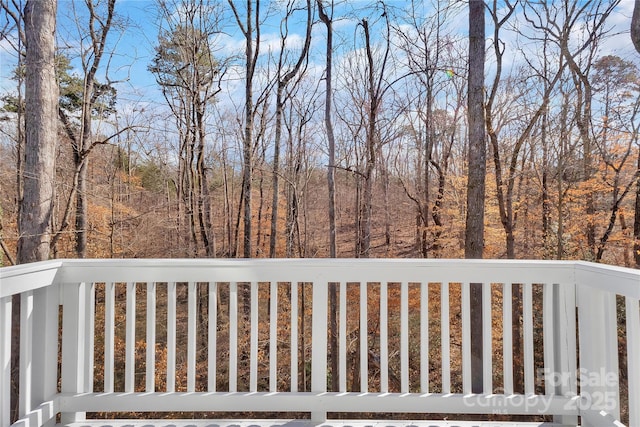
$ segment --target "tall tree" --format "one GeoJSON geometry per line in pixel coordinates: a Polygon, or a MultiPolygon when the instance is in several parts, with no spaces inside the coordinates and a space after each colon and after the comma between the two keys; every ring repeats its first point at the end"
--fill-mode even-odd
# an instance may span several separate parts
{"type": "MultiPolygon", "coordinates": [[[[331,2],[331,12],[327,13],[323,4],[322,0],[317,0],[318,11],[320,19],[326,27],[327,35],[325,54],[325,99],[324,122],[327,135],[328,151],[327,179],[328,195],[328,212],[329,256],[333,258],[337,257],[336,229],[335,164],[335,138],[332,119],[332,100],[333,96],[332,83],[333,61],[333,2],[331,2]]],[[[338,356],[337,351],[338,347],[337,338],[337,283],[331,283],[329,288],[330,310],[330,345],[332,380],[332,390],[337,391],[339,379],[338,374],[338,356]]]]}
{"type": "Polygon", "coordinates": [[[26,37],[25,80],[26,124],[24,192],[19,220],[18,263],[24,263],[48,259],[51,236],[51,219],[53,210],[55,173],[55,153],[57,138],[57,124],[58,90],[55,72],[55,33],[57,0],[28,0],[25,6],[25,33],[26,37]]]}
{"type": "MultiPolygon", "coordinates": [[[[486,157],[485,129],[484,92],[485,30],[485,4],[483,0],[469,0],[469,37],[468,104],[468,170],[465,237],[465,258],[482,258],[484,242],[484,216],[486,157]]],[[[472,284],[471,291],[471,324],[475,326],[471,330],[472,386],[473,392],[483,392],[482,333],[482,290],[480,284],[472,284]]]]}
{"type": "MultiPolygon", "coordinates": [[[[75,170],[72,189],[61,225],[54,239],[54,245],[62,232],[68,227],[73,197],[75,196],[75,220],[76,254],[78,258],[87,257],[88,212],[88,178],[89,156],[95,146],[106,141],[96,142],[93,133],[93,121],[96,115],[96,107],[100,98],[107,92],[112,91],[115,96],[115,91],[110,86],[97,82],[97,74],[104,55],[108,36],[114,18],[115,0],[84,0],[88,15],[86,24],[78,23],[78,28],[81,34],[80,59],[83,75],[79,90],[70,97],[73,111],[61,107],[58,112],[66,133],[72,144],[75,170]],[[88,27],[88,45],[84,44],[83,33],[88,27]]],[[[100,113],[108,114],[105,110],[100,113]]]]}
{"type": "MultiPolygon", "coordinates": [[[[332,119],[332,108],[333,86],[332,82],[333,62],[333,3],[331,9],[331,14],[326,13],[322,0],[317,0],[318,10],[320,18],[327,30],[327,36],[325,54],[325,102],[324,121],[327,134],[328,152],[327,179],[328,193],[329,197],[328,204],[329,226],[329,256],[334,259],[337,255],[336,236],[335,190],[335,138],[332,119]]],[[[335,291],[333,297],[335,299],[335,291]]]]}
{"type": "MultiPolygon", "coordinates": [[[[625,199],[631,192],[640,176],[640,169],[636,168],[635,173],[629,179],[625,179],[625,171],[628,161],[632,160],[633,147],[638,145],[638,136],[637,132],[640,103],[639,91],[640,79],[638,69],[634,63],[612,55],[607,55],[598,59],[594,64],[594,72],[592,82],[596,99],[600,98],[601,116],[603,118],[602,129],[594,139],[598,154],[605,166],[605,170],[600,172],[611,191],[611,202],[609,206],[609,220],[604,232],[598,239],[597,244],[596,261],[600,262],[603,257],[607,243],[612,235],[616,223],[619,218],[623,228],[626,227],[622,206],[625,199]]],[[[626,249],[623,254],[628,258],[626,249]]]]}
{"type": "Polygon", "coordinates": [[[251,222],[252,212],[252,180],[254,137],[254,122],[255,114],[254,107],[253,86],[261,39],[260,24],[261,9],[260,0],[246,0],[244,21],[237,5],[240,0],[228,0],[237,24],[245,40],[245,106],[245,118],[243,140],[243,165],[242,188],[243,220],[244,231],[243,236],[243,256],[249,259],[252,255],[252,226],[251,222]]]}
{"type": "MultiPolygon", "coordinates": [[[[24,192],[19,213],[18,224],[19,237],[17,248],[17,263],[27,263],[49,259],[52,217],[54,206],[55,156],[57,137],[57,122],[58,90],[55,72],[55,43],[57,0],[28,0],[24,8],[24,28],[26,53],[25,60],[25,149],[23,186],[24,192]]],[[[19,339],[20,297],[16,294],[13,299],[12,327],[12,364],[16,373],[19,361],[19,339]]],[[[11,392],[13,400],[16,404],[13,420],[17,414],[17,378],[14,378],[14,387],[11,392]]]]}
{"type": "Polygon", "coordinates": [[[468,86],[468,169],[465,253],[465,258],[483,258],[485,183],[486,161],[485,126],[484,95],[485,28],[485,5],[483,0],[470,0],[469,5],[469,57],[468,86]]]}
{"type": "Polygon", "coordinates": [[[209,180],[205,163],[206,149],[206,114],[215,97],[220,91],[219,82],[223,67],[213,55],[212,39],[219,31],[217,17],[219,13],[217,6],[201,0],[184,0],[170,1],[160,0],[159,7],[167,28],[161,32],[156,49],[156,55],[150,67],[158,82],[178,128],[179,142],[179,158],[177,187],[178,211],[178,232],[188,236],[187,244],[189,256],[197,256],[202,248],[207,257],[215,256],[215,240],[211,219],[211,203],[209,191],[209,180]]]}
{"type": "MultiPolygon", "coordinates": [[[[568,31],[561,32],[557,38],[561,53],[565,60],[572,77],[576,95],[575,110],[575,121],[582,144],[583,157],[582,162],[582,180],[586,181],[592,178],[594,171],[594,153],[595,147],[593,123],[593,89],[590,74],[600,42],[608,30],[606,26],[607,19],[621,0],[583,2],[576,0],[565,0],[548,7],[544,5],[545,13],[548,19],[547,30],[555,33],[559,22],[563,22],[563,29],[574,29],[573,34],[568,31]],[[577,49],[572,49],[572,42],[576,32],[580,34],[579,26],[582,31],[581,37],[584,41],[578,44],[577,49]]],[[[596,256],[596,230],[595,217],[596,211],[595,200],[596,196],[591,188],[587,188],[585,196],[586,230],[586,236],[590,259],[594,260],[596,256]]]]}
{"type": "Polygon", "coordinates": [[[425,17],[416,1],[412,1],[406,24],[410,25],[409,32],[404,25],[395,30],[408,61],[408,68],[415,78],[408,79],[407,100],[404,105],[408,116],[407,125],[416,150],[411,163],[415,164],[415,181],[412,189],[409,182],[401,181],[405,193],[414,204],[416,211],[416,248],[424,258],[431,256],[438,257],[439,239],[442,233],[443,220],[440,210],[444,193],[445,176],[455,132],[449,132],[456,127],[450,125],[448,115],[443,111],[454,110],[453,118],[455,123],[460,114],[463,106],[459,101],[467,95],[462,93],[461,83],[467,77],[453,71],[466,68],[466,58],[455,51],[455,42],[445,31],[451,13],[456,9],[449,4],[443,7],[443,2],[435,2],[435,9],[432,15],[425,17]],[[439,102],[453,100],[453,105],[448,105],[438,112],[439,102]],[[434,172],[436,176],[437,192],[434,199],[432,192],[434,172]],[[448,91],[453,88],[453,93],[448,91]]]}
{"type": "MultiPolygon", "coordinates": [[[[24,117],[25,113],[24,100],[24,63],[25,57],[24,47],[25,43],[24,24],[24,12],[21,8],[21,4],[6,0],[0,0],[0,8],[4,13],[4,19],[1,25],[3,34],[18,33],[15,42],[9,37],[5,37],[4,41],[16,52],[17,60],[16,72],[14,74],[13,78],[17,83],[17,94],[15,97],[3,98],[5,104],[3,110],[15,112],[16,116],[16,132],[15,136],[16,156],[16,175],[15,179],[17,199],[17,213],[19,218],[22,205],[23,189],[24,163],[25,146],[24,117]]],[[[0,209],[0,245],[4,253],[12,265],[16,263],[1,235],[2,227],[2,212],[0,209]]]]}
{"type": "Polygon", "coordinates": [[[64,206],[64,212],[59,224],[54,224],[54,233],[51,244],[52,250],[56,251],[58,242],[70,225],[73,213],[75,213],[76,254],[80,259],[86,256],[87,249],[88,197],[88,168],[89,156],[97,146],[108,142],[117,135],[103,138],[96,138],[92,133],[93,121],[98,118],[103,119],[115,112],[116,91],[111,85],[98,82],[95,78],[95,71],[92,77],[80,77],[69,72],[72,68],[69,57],[59,54],[56,59],[56,71],[60,89],[60,99],[58,113],[62,127],[72,147],[74,171],[71,181],[71,187],[64,206]],[[93,82],[87,86],[87,78],[93,82]]]}
{"type": "Polygon", "coordinates": [[[281,25],[281,42],[277,68],[275,127],[273,163],[273,175],[272,179],[273,187],[273,193],[269,250],[269,257],[273,258],[276,254],[276,248],[278,224],[279,175],[280,151],[282,136],[282,121],[284,105],[287,97],[287,90],[288,86],[292,80],[298,73],[307,57],[311,41],[312,20],[313,14],[311,0],[306,0],[306,24],[305,39],[303,47],[295,63],[287,71],[286,67],[287,55],[286,47],[287,37],[289,33],[289,21],[297,7],[294,1],[289,1],[286,7],[286,14],[281,25]]]}

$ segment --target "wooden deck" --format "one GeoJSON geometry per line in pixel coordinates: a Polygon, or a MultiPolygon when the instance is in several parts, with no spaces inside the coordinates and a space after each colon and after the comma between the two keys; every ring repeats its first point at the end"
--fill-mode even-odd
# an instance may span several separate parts
{"type": "Polygon", "coordinates": [[[529,422],[452,421],[435,420],[403,421],[342,420],[329,420],[322,422],[316,422],[301,420],[257,420],[164,420],[160,421],[128,420],[121,420],[105,422],[95,421],[88,423],[77,422],[66,425],[65,427],[566,427],[562,424],[529,422]]]}

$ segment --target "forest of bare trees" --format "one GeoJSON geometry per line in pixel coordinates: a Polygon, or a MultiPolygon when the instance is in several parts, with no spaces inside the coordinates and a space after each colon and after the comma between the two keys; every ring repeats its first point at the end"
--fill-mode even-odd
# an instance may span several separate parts
{"type": "Polygon", "coordinates": [[[633,2],[622,0],[567,0],[544,2],[526,0],[399,2],[149,0],[133,6],[111,0],[59,0],[55,56],[57,138],[41,156],[55,163],[54,177],[24,168],[27,156],[36,155],[30,122],[33,60],[29,53],[29,9],[12,0],[0,0],[0,26],[3,38],[0,125],[0,236],[2,265],[26,261],[17,254],[30,220],[38,219],[48,257],[451,257],[579,259],[640,267],[640,70],[629,32],[633,2]],[[133,38],[151,54],[138,56],[129,50],[133,38]],[[35,176],[50,191],[39,195],[31,188],[35,176]],[[44,216],[29,215],[38,195],[44,216]]]}

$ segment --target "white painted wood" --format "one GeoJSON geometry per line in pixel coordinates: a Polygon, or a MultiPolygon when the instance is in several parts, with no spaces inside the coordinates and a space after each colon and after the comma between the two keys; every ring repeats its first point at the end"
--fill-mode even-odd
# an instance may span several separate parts
{"type": "Polygon", "coordinates": [[[311,387],[313,392],[326,392],[327,356],[327,337],[328,295],[328,288],[326,283],[314,283],[312,294],[312,358],[311,387]]]}
{"type": "Polygon", "coordinates": [[[32,410],[32,397],[33,344],[33,291],[28,291],[21,294],[20,311],[20,336],[19,385],[20,389],[19,400],[19,417],[22,417],[32,410]]]}
{"type": "MultiPolygon", "coordinates": [[[[0,286],[0,298],[9,297],[16,294],[49,286],[54,283],[54,279],[59,278],[59,274],[62,269],[63,262],[60,260],[50,260],[48,261],[30,263],[0,268],[0,282],[3,286],[0,286]]],[[[57,280],[58,283],[64,280],[57,280]]]]}
{"type": "Polygon", "coordinates": [[[462,367],[463,393],[467,394],[472,393],[471,358],[471,328],[470,313],[471,309],[470,300],[470,283],[461,283],[461,305],[462,327],[462,367]]]}
{"type": "Polygon", "coordinates": [[[408,283],[404,282],[400,284],[401,296],[401,347],[400,351],[401,361],[401,393],[409,393],[409,315],[408,292],[408,283]]]}
{"type": "Polygon", "coordinates": [[[532,283],[525,283],[523,286],[523,328],[524,362],[524,392],[526,395],[533,394],[535,390],[534,375],[533,320],[533,308],[532,287],[532,283]]]}
{"type": "Polygon", "coordinates": [[[250,338],[250,391],[257,392],[258,368],[258,334],[259,330],[258,307],[258,282],[251,282],[250,286],[251,294],[251,306],[250,323],[251,327],[250,338]]]}
{"type": "MultiPolygon", "coordinates": [[[[574,283],[571,282],[567,283],[561,283],[554,287],[554,315],[555,321],[554,348],[556,351],[554,365],[557,371],[563,375],[566,380],[559,381],[556,387],[556,393],[563,396],[573,396],[577,395],[577,387],[578,381],[576,373],[577,372],[576,301],[576,287],[574,283]]],[[[553,421],[565,425],[578,425],[578,418],[574,415],[554,415],[553,421]]]]}
{"type": "Polygon", "coordinates": [[[11,317],[12,305],[11,296],[0,298],[0,427],[10,427],[10,395],[11,355],[11,317]]]}
{"type": "Polygon", "coordinates": [[[341,282],[339,286],[339,345],[338,343],[339,351],[339,391],[343,392],[347,392],[347,370],[346,366],[347,342],[347,282],[341,282]]]}
{"type": "MultiPolygon", "coordinates": [[[[57,284],[33,291],[33,347],[32,390],[31,413],[39,407],[41,403],[46,401],[56,394],[58,386],[58,358],[59,292],[57,284]]],[[[41,422],[44,427],[53,427],[55,419],[42,417],[41,422]]],[[[3,410],[0,405],[0,412],[3,410]]]]}
{"type": "Polygon", "coordinates": [[[604,410],[615,418],[619,419],[618,367],[617,356],[616,304],[615,295],[595,288],[580,287],[578,297],[578,315],[580,350],[580,366],[581,376],[594,379],[580,382],[580,394],[586,400],[590,402],[591,409],[604,410]],[[600,400],[599,396],[607,398],[600,400]]]}
{"type": "Polygon", "coordinates": [[[188,282],[188,293],[187,336],[187,391],[195,392],[196,355],[196,344],[197,296],[197,284],[194,282],[188,282]]]}
{"type": "Polygon", "coordinates": [[[177,287],[176,282],[168,282],[167,285],[167,373],[166,384],[167,392],[175,392],[176,368],[176,309],[177,287]]]}
{"type": "Polygon", "coordinates": [[[627,369],[628,381],[629,421],[629,426],[640,426],[640,364],[636,362],[640,360],[640,313],[638,300],[634,298],[628,297],[625,299],[626,321],[627,355],[627,361],[636,361],[635,363],[628,363],[627,369]]]}
{"type": "MultiPolygon", "coordinates": [[[[328,411],[345,412],[390,411],[415,412],[481,413],[507,408],[507,413],[533,412],[541,409],[549,396],[532,396],[533,400],[517,395],[478,395],[476,400],[464,400],[465,395],[450,395],[455,398],[433,394],[326,393],[327,353],[327,281],[336,276],[341,284],[350,278],[359,283],[404,282],[422,282],[421,295],[421,355],[428,354],[428,337],[422,327],[427,324],[426,305],[428,290],[424,280],[445,283],[472,281],[486,283],[517,283],[525,279],[530,283],[560,283],[553,287],[553,297],[545,293],[544,321],[545,343],[545,365],[571,378],[554,388],[557,396],[552,398],[549,408],[554,421],[569,425],[577,425],[577,410],[562,409],[567,405],[578,407],[572,393],[576,388],[576,287],[579,293],[581,354],[580,366],[591,370],[604,367],[606,372],[617,372],[616,310],[613,290],[635,301],[635,309],[629,304],[629,310],[637,310],[640,272],[576,262],[535,262],[408,260],[393,261],[361,260],[242,261],[214,260],[62,260],[18,268],[0,269],[0,321],[5,318],[11,290],[34,291],[46,288],[55,280],[69,283],[61,287],[63,310],[63,363],[61,380],[65,405],[60,408],[63,423],[81,419],[85,411],[92,410],[92,405],[114,405],[112,410],[122,411],[130,404],[136,410],[165,410],[172,405],[182,411],[218,408],[258,411],[279,409],[311,411],[314,421],[323,420],[328,411]],[[195,282],[206,275],[205,281],[210,280],[212,268],[220,279],[273,282],[286,274],[313,283],[312,387],[314,393],[257,393],[251,394],[225,393],[226,398],[218,394],[124,393],[83,395],[90,387],[92,376],[92,301],[87,283],[132,283],[138,280],[148,283],[156,276],[164,282],[195,282]]],[[[28,420],[17,427],[39,425],[59,399],[44,404],[34,391],[51,387],[52,377],[44,378],[41,386],[36,371],[44,366],[38,359],[42,355],[36,348],[42,335],[35,318],[41,314],[34,301],[32,377],[26,384],[33,384],[28,420]]],[[[526,391],[532,391],[533,348],[530,331],[533,327],[532,304],[524,300],[526,391]]],[[[614,426],[618,408],[611,411],[613,415],[601,416],[595,409],[582,411],[584,424],[596,425],[607,418],[614,426]]],[[[168,304],[173,304],[173,345],[169,344],[170,361],[175,364],[175,290],[168,304]]],[[[428,389],[428,357],[421,357],[421,389],[428,389]]],[[[229,363],[237,376],[237,313],[235,313],[235,338],[229,337],[236,347],[229,363]]],[[[506,318],[508,299],[504,292],[503,338],[509,338],[510,320],[506,318]]],[[[346,292],[341,291],[341,352],[345,349],[342,316],[346,309],[346,292]]],[[[631,401],[630,417],[637,417],[638,408],[633,396],[637,395],[633,381],[630,385],[631,401]]],[[[447,322],[441,322],[444,329],[449,327],[449,301],[443,297],[442,310],[447,322]]],[[[448,331],[443,343],[443,358],[450,357],[448,331]]],[[[630,338],[628,353],[639,352],[637,339],[630,338]]],[[[403,354],[403,334],[409,333],[401,318],[401,361],[403,354]]],[[[629,377],[637,376],[638,365],[630,362],[629,377]]],[[[594,392],[594,388],[582,387],[583,397],[594,392]]],[[[631,319],[629,331],[640,326],[631,319]]],[[[0,324],[0,339],[8,326],[0,324]]],[[[485,334],[491,331],[491,323],[484,325],[485,334]]],[[[0,405],[2,401],[3,385],[0,381],[0,405]]],[[[362,334],[367,339],[365,320],[362,334]]],[[[233,311],[237,311],[237,290],[233,311]]],[[[5,376],[0,365],[0,380],[5,376]]],[[[617,388],[605,385],[606,391],[617,388]]],[[[168,321],[169,338],[172,321],[168,321]]],[[[524,299],[528,298],[525,284],[524,299]]],[[[631,354],[629,361],[638,359],[631,354]]],[[[127,323],[127,336],[131,326],[127,323]]]]}
{"type": "MultiPolygon", "coordinates": [[[[610,402],[605,402],[601,407],[597,407],[597,402],[594,402],[595,409],[603,409],[616,420],[620,419],[621,410],[620,406],[619,369],[618,353],[619,353],[618,343],[617,306],[616,295],[611,292],[603,292],[604,296],[602,300],[605,326],[604,343],[605,370],[607,378],[604,379],[603,385],[606,390],[605,395],[610,402]],[[613,402],[613,409],[608,403],[613,402]]],[[[635,363],[640,363],[638,358],[635,363]]]]}
{"type": "Polygon", "coordinates": [[[211,392],[215,392],[217,387],[216,381],[217,377],[217,306],[218,302],[217,295],[217,282],[209,282],[208,287],[208,365],[207,372],[208,376],[207,391],[211,392]]]}
{"type": "MultiPolygon", "coordinates": [[[[93,392],[94,382],[95,360],[95,309],[96,305],[95,300],[96,286],[94,282],[89,282],[84,284],[84,300],[87,302],[84,308],[85,326],[85,345],[84,354],[86,355],[85,360],[84,386],[83,389],[87,392],[93,392]]],[[[56,310],[56,320],[57,318],[57,308],[56,310]]]]}
{"type": "Polygon", "coordinates": [[[96,282],[109,276],[113,282],[135,281],[140,282],[195,281],[208,282],[211,277],[211,270],[215,269],[217,282],[251,281],[257,272],[270,280],[287,281],[293,275],[313,281],[320,276],[324,281],[345,282],[376,281],[392,272],[395,281],[422,282],[426,276],[430,282],[463,282],[467,281],[500,283],[513,282],[514,278],[531,277],[538,283],[575,283],[576,279],[587,286],[607,289],[624,296],[640,297],[637,281],[640,273],[636,270],[577,261],[494,260],[395,259],[391,260],[369,259],[257,259],[245,260],[213,259],[182,259],[178,260],[156,259],[69,259],[50,261],[0,268],[0,280],[4,284],[0,289],[0,297],[50,285],[54,278],[59,282],[96,282]]]}
{"type": "Polygon", "coordinates": [[[491,282],[486,282],[482,284],[482,316],[483,362],[483,389],[485,394],[493,394],[493,368],[492,331],[492,312],[491,308],[492,304],[491,282]]]}
{"type": "MultiPolygon", "coordinates": [[[[421,282],[427,278],[431,282],[483,282],[503,283],[529,277],[540,283],[549,282],[573,283],[576,273],[591,273],[585,269],[592,268],[589,264],[572,261],[478,260],[395,259],[391,260],[367,259],[253,259],[249,260],[195,259],[168,260],[164,259],[146,259],[124,260],[109,259],[105,260],[64,260],[64,266],[56,278],[62,281],[96,281],[96,277],[110,277],[113,282],[123,281],[158,282],[177,281],[181,282],[194,281],[208,282],[211,278],[211,270],[215,269],[217,282],[249,282],[254,280],[257,274],[266,281],[286,281],[292,277],[304,277],[306,282],[379,282],[381,277],[387,277],[393,271],[393,281],[421,282]]],[[[610,269],[603,265],[602,270],[615,274],[617,284],[623,291],[632,294],[640,290],[635,290],[639,272],[627,269],[610,269]]],[[[13,267],[9,267],[12,276],[19,273],[13,267]]],[[[8,279],[12,285],[17,282],[13,277],[8,279]]],[[[3,277],[10,275],[2,271],[3,277]]],[[[0,292],[5,293],[4,287],[0,292]]]]}
{"type": "Polygon", "coordinates": [[[389,391],[388,381],[389,379],[389,366],[388,337],[388,286],[387,282],[380,282],[380,324],[379,329],[380,351],[379,357],[380,359],[380,378],[381,386],[380,391],[384,393],[389,391]]]}
{"type": "Polygon", "coordinates": [[[442,393],[446,394],[451,392],[450,353],[450,321],[449,298],[449,283],[445,282],[441,282],[441,289],[441,359],[442,393]]]}
{"type": "Polygon", "coordinates": [[[105,284],[105,317],[104,348],[104,392],[107,393],[114,392],[114,362],[115,358],[114,354],[115,338],[115,282],[109,282],[105,284]]]}
{"type": "Polygon", "coordinates": [[[367,293],[368,286],[367,282],[360,282],[360,327],[359,331],[360,337],[360,380],[361,392],[368,392],[368,291],[367,293]]]}
{"type": "Polygon", "coordinates": [[[429,301],[428,282],[421,282],[420,287],[420,368],[420,389],[422,393],[429,393],[429,301]]]}
{"type": "Polygon", "coordinates": [[[555,346],[556,323],[557,319],[554,315],[554,290],[558,286],[551,284],[543,284],[543,340],[544,362],[544,369],[543,373],[545,384],[545,394],[549,395],[556,394],[556,388],[552,379],[552,374],[558,372],[555,362],[556,351],[555,346]]]}
{"type": "Polygon", "coordinates": [[[269,391],[273,392],[277,391],[277,356],[278,350],[277,346],[278,338],[278,282],[271,282],[270,287],[270,316],[269,320],[270,328],[269,359],[269,391]]]}
{"type": "Polygon", "coordinates": [[[512,316],[512,292],[513,286],[511,282],[503,283],[503,369],[503,387],[505,394],[514,394],[513,377],[513,350],[512,327],[513,323],[512,316]]]}
{"type": "Polygon", "coordinates": [[[135,357],[136,351],[135,347],[136,309],[136,286],[135,282],[127,282],[126,301],[126,325],[125,348],[126,357],[125,364],[125,392],[133,392],[135,385],[135,357]]]}
{"type": "MultiPolygon", "coordinates": [[[[327,282],[317,282],[313,284],[312,295],[312,349],[311,372],[311,392],[324,393],[327,389],[327,350],[328,284],[327,282]]],[[[311,419],[318,422],[326,420],[327,416],[326,412],[318,407],[321,405],[311,405],[307,409],[312,408],[311,419]]]]}
{"type": "Polygon", "coordinates": [[[559,305],[558,310],[560,318],[558,322],[559,335],[555,347],[560,355],[555,366],[559,366],[559,371],[568,374],[569,379],[566,384],[561,384],[560,390],[563,395],[573,395],[577,394],[577,386],[578,380],[576,375],[577,369],[577,337],[575,332],[577,328],[576,321],[576,286],[573,284],[569,285],[561,285],[558,294],[559,305]]]}
{"type": "Polygon", "coordinates": [[[593,288],[602,290],[612,294],[618,294],[622,296],[627,296],[640,299],[640,287],[636,285],[640,279],[640,270],[595,263],[583,262],[574,262],[573,266],[575,277],[573,280],[561,281],[558,277],[555,282],[564,283],[572,283],[593,288]]]}
{"type": "Polygon", "coordinates": [[[291,374],[290,376],[291,380],[290,386],[291,392],[298,392],[298,350],[299,352],[298,335],[299,316],[298,301],[299,295],[298,288],[298,282],[294,280],[290,282],[291,313],[291,335],[290,339],[291,343],[290,356],[291,364],[290,368],[291,374]]]}
{"type": "MultiPolygon", "coordinates": [[[[86,315],[85,311],[86,306],[80,302],[84,299],[86,283],[61,283],[61,288],[63,309],[62,344],[61,389],[63,393],[79,393],[84,392],[83,388],[85,371],[84,367],[88,356],[84,353],[86,334],[85,323],[86,315]]],[[[69,412],[61,411],[61,424],[84,420],[85,416],[84,411],[77,411],[69,412]]]]}
{"type": "Polygon", "coordinates": [[[238,336],[238,282],[231,282],[229,290],[229,353],[229,392],[237,392],[238,357],[238,346],[237,342],[238,336]]]}
{"type": "Polygon", "coordinates": [[[155,367],[156,337],[156,282],[148,282],[147,285],[146,310],[146,367],[145,390],[148,392],[155,392],[155,376],[156,372],[155,367]]]}
{"type": "MultiPolygon", "coordinates": [[[[564,426],[543,422],[533,422],[469,421],[423,420],[360,420],[330,419],[321,424],[325,426],[340,427],[564,427],[564,426]]],[[[273,427],[286,425],[288,427],[318,427],[317,423],[313,421],[304,419],[253,419],[249,420],[239,419],[231,419],[219,420],[215,419],[216,427],[273,427]]],[[[211,420],[153,420],[147,421],[121,419],[108,422],[110,427],[211,427],[211,420]]],[[[94,421],[83,423],[72,423],[66,427],[104,427],[104,422],[94,421]]]]}
{"type": "Polygon", "coordinates": [[[553,413],[568,415],[578,415],[578,397],[505,395],[464,394],[434,394],[364,393],[356,392],[342,393],[338,392],[276,393],[267,392],[215,393],[179,393],[139,393],[132,395],[127,393],[62,395],[59,402],[61,409],[67,411],[83,409],[93,412],[156,411],[160,408],[164,411],[245,411],[248,407],[253,412],[285,412],[290,411],[301,412],[318,411],[323,413],[334,412],[437,413],[484,414],[491,408],[500,408],[502,414],[538,414],[547,409],[553,413]]]}

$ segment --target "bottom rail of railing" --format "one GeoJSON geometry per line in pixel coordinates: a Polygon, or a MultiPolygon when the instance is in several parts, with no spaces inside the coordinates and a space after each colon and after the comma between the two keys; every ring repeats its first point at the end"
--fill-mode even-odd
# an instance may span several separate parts
{"type": "Polygon", "coordinates": [[[327,392],[187,392],[165,393],[161,392],[143,393],[98,393],[62,394],[59,398],[59,407],[62,412],[216,412],[224,411],[243,412],[311,412],[368,413],[432,413],[534,415],[579,415],[579,397],[569,397],[546,395],[505,395],[449,394],[429,393],[425,394],[411,393],[387,393],[327,392]]]}
{"type": "Polygon", "coordinates": [[[549,422],[506,422],[484,421],[458,421],[436,420],[387,420],[381,421],[368,419],[364,420],[352,420],[332,419],[320,422],[310,420],[290,419],[261,419],[239,420],[234,419],[226,420],[123,420],[96,420],[79,422],[62,425],[56,427],[567,427],[571,425],[549,422]]]}
{"type": "MultiPolygon", "coordinates": [[[[489,414],[567,417],[587,416],[594,425],[619,425],[604,414],[579,412],[580,398],[576,397],[537,395],[505,395],[389,393],[287,392],[195,392],[153,393],[137,392],[133,393],[103,393],[59,394],[30,412],[11,427],[53,426],[58,412],[63,414],[61,425],[72,427],[135,427],[131,422],[123,424],[123,420],[83,420],[86,413],[142,413],[199,412],[222,413],[229,412],[253,414],[286,412],[309,413],[312,420],[269,420],[221,421],[202,420],[195,424],[195,420],[183,421],[173,420],[169,425],[177,427],[223,427],[224,421],[236,427],[242,427],[239,422],[250,422],[249,426],[263,427],[309,425],[360,427],[357,420],[326,421],[314,419],[314,414],[340,413],[348,419],[350,413],[355,415],[383,413],[388,414],[489,414]],[[75,414],[80,417],[69,416],[75,414]]],[[[461,421],[450,425],[446,420],[429,422],[424,426],[501,426],[540,425],[559,426],[563,424],[526,422],[521,423],[477,422],[468,425],[461,421]]],[[[368,420],[362,427],[409,425],[419,427],[422,422],[368,420]]],[[[140,420],[142,427],[160,427],[155,420],[140,420]]]]}

